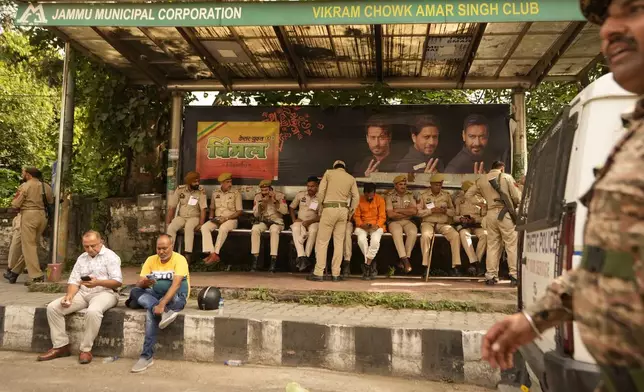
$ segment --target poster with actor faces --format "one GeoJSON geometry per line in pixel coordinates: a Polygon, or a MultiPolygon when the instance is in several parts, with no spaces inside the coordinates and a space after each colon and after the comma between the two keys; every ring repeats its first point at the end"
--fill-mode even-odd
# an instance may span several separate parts
{"type": "Polygon", "coordinates": [[[214,181],[225,168],[238,167],[235,177],[243,183],[253,184],[262,179],[270,179],[280,185],[299,185],[310,176],[321,176],[337,158],[345,162],[350,173],[359,179],[368,179],[376,173],[421,173],[470,174],[480,171],[488,171],[492,163],[497,160],[505,162],[507,168],[511,167],[510,105],[392,105],[376,107],[347,107],[323,108],[311,106],[263,107],[259,106],[239,107],[206,107],[190,106],[186,108],[183,137],[182,162],[183,171],[198,169],[202,174],[202,182],[214,181]],[[239,146],[231,144],[228,148],[235,154],[213,154],[213,144],[207,140],[230,140],[238,142],[253,132],[269,132],[271,139],[263,153],[245,153],[252,149],[244,145],[244,154],[238,153],[239,146]],[[208,130],[208,138],[203,138],[204,130],[208,130]],[[220,127],[212,124],[227,124],[220,127]],[[243,170],[244,166],[254,170],[243,170]]]}

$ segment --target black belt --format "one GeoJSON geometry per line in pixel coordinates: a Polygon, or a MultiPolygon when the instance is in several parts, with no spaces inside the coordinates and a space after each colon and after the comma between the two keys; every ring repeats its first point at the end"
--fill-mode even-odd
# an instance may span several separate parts
{"type": "Polygon", "coordinates": [[[585,246],[580,267],[590,272],[599,273],[605,276],[619,278],[629,281],[634,281],[634,260],[633,255],[627,252],[611,250],[607,250],[599,247],[591,246],[585,246]]]}

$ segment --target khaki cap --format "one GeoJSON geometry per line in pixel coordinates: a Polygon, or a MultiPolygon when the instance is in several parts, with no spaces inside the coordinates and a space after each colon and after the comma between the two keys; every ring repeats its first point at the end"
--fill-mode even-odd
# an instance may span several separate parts
{"type": "Polygon", "coordinates": [[[462,184],[462,189],[463,191],[467,191],[473,184],[473,182],[468,180],[469,181],[464,181],[462,184]]]}
{"type": "Polygon", "coordinates": [[[218,178],[218,180],[220,183],[225,181],[228,180],[232,179],[232,174],[230,173],[221,173],[218,178]]]}
{"type": "Polygon", "coordinates": [[[430,183],[436,183],[443,182],[445,178],[444,179],[444,175],[440,174],[434,174],[430,179],[430,183]]]}
{"type": "Polygon", "coordinates": [[[408,180],[406,175],[397,175],[393,180],[393,184],[396,184],[400,182],[408,180]]]}
{"type": "Polygon", "coordinates": [[[271,180],[263,180],[259,182],[259,187],[267,187],[271,186],[272,183],[271,180]]]}

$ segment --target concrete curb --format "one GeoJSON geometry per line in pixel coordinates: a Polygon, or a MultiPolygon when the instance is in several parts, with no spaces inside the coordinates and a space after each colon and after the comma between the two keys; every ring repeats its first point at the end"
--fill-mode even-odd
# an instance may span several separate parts
{"type": "MultiPolygon", "coordinates": [[[[181,314],[173,324],[160,332],[155,356],[164,359],[209,362],[222,362],[228,359],[236,359],[262,365],[319,367],[339,371],[422,378],[471,384],[495,388],[501,380],[501,373],[481,361],[480,344],[485,331],[467,331],[444,329],[412,329],[322,324],[265,319],[260,320],[219,316],[204,312],[204,314],[181,314]]],[[[45,307],[0,305],[0,349],[41,353],[51,347],[45,307]]],[[[145,312],[118,307],[106,312],[92,352],[97,356],[117,355],[128,358],[138,358],[143,343],[145,312]]],[[[81,312],[67,317],[67,327],[73,350],[78,348],[84,316],[81,312]]]]}

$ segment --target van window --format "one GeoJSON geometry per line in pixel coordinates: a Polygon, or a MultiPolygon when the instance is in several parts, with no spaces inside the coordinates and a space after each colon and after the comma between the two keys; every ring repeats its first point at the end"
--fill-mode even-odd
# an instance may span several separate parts
{"type": "Polygon", "coordinates": [[[544,229],[557,224],[561,213],[572,145],[577,124],[577,113],[571,118],[569,117],[570,107],[565,107],[549,128],[529,152],[529,159],[525,185],[519,211],[520,221],[517,229],[531,231],[544,229]]]}

